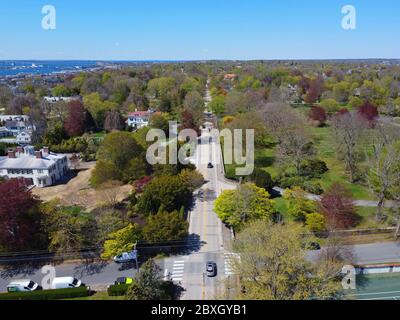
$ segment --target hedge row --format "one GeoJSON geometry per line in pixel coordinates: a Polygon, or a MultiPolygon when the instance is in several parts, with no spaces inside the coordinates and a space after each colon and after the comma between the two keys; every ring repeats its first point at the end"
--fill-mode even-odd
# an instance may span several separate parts
{"type": "Polygon", "coordinates": [[[51,300],[73,298],[84,297],[89,296],[91,292],[89,287],[82,286],[78,288],[59,289],[51,290],[41,290],[29,292],[18,292],[4,293],[0,293],[0,300],[51,300]]]}
{"type": "Polygon", "coordinates": [[[109,296],[123,296],[127,293],[127,289],[128,291],[130,285],[128,284],[121,284],[119,285],[110,285],[107,290],[107,292],[109,296]]]}

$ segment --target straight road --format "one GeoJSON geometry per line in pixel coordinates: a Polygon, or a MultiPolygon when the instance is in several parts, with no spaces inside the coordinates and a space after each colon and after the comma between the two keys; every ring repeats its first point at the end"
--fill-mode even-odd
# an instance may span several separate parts
{"type": "Polygon", "coordinates": [[[196,192],[194,206],[190,212],[189,223],[189,238],[191,245],[191,250],[186,255],[169,258],[164,260],[164,269],[172,275],[172,279],[176,282],[180,282],[185,289],[182,299],[193,300],[211,300],[216,298],[222,296],[224,287],[223,281],[230,272],[225,244],[229,242],[230,232],[224,225],[213,210],[214,206],[214,201],[223,190],[236,188],[235,184],[230,183],[220,178],[220,166],[216,165],[220,162],[220,148],[215,138],[210,136],[207,129],[203,129],[200,141],[196,148],[194,155],[190,160],[196,165],[198,171],[202,173],[206,182],[201,189],[196,192]],[[218,269],[217,276],[213,278],[206,277],[206,262],[213,261],[217,263],[218,269]],[[208,168],[208,163],[212,163],[214,168],[208,168]],[[210,137],[213,140],[209,142],[210,137]]]}

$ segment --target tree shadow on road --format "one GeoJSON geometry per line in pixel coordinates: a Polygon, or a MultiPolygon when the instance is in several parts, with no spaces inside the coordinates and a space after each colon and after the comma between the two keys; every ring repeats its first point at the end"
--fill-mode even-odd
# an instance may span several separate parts
{"type": "Polygon", "coordinates": [[[92,276],[92,275],[101,273],[103,270],[109,263],[108,261],[89,259],[87,259],[79,265],[75,267],[74,268],[74,276],[79,278],[83,278],[85,276],[92,276]]]}
{"type": "Polygon", "coordinates": [[[45,265],[54,264],[54,261],[50,260],[41,259],[36,261],[18,261],[6,263],[0,263],[0,278],[5,279],[14,277],[19,276],[23,277],[35,274],[39,270],[45,265]]]}

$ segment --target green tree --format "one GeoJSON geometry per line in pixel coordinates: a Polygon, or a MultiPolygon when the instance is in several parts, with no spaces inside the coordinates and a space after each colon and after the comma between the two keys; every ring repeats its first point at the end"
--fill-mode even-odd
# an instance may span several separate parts
{"type": "Polygon", "coordinates": [[[183,169],[180,173],[180,177],[183,182],[191,192],[193,192],[204,184],[204,178],[202,174],[198,171],[197,170],[183,169]]]}
{"type": "Polygon", "coordinates": [[[165,115],[163,114],[155,114],[151,116],[149,124],[150,127],[153,128],[162,130],[166,135],[168,138],[169,128],[169,122],[165,115]]]}
{"type": "Polygon", "coordinates": [[[117,103],[108,101],[103,101],[99,93],[95,92],[90,94],[83,97],[83,103],[85,107],[89,112],[94,120],[96,124],[97,128],[102,129],[104,126],[105,115],[107,111],[115,111],[119,105],[117,103]]]}
{"type": "Polygon", "coordinates": [[[111,161],[119,170],[124,170],[127,166],[131,160],[139,156],[143,153],[143,149],[137,142],[134,137],[132,133],[128,132],[113,132],[106,135],[98,151],[98,159],[111,161]]]}
{"type": "Polygon", "coordinates": [[[314,201],[307,199],[307,193],[299,187],[295,187],[292,189],[286,189],[283,197],[287,202],[288,213],[294,220],[299,221],[305,221],[308,214],[315,212],[315,205],[314,201]]]}
{"type": "Polygon", "coordinates": [[[216,200],[214,210],[223,222],[231,226],[235,229],[240,229],[243,225],[245,223],[252,220],[263,218],[271,218],[275,212],[273,208],[273,201],[269,199],[269,193],[264,188],[260,188],[251,183],[246,183],[241,185],[235,190],[224,190],[216,200]]]}
{"type": "Polygon", "coordinates": [[[127,226],[108,235],[107,239],[104,243],[103,254],[102,252],[101,258],[107,259],[119,254],[123,252],[128,252],[132,250],[134,246],[135,242],[137,242],[141,237],[141,232],[138,225],[132,223],[127,226]]]}
{"type": "Polygon", "coordinates": [[[188,222],[184,218],[178,211],[169,212],[161,211],[156,214],[148,216],[147,222],[143,229],[143,236],[144,240],[148,241],[157,242],[163,242],[177,240],[183,240],[187,236],[188,230],[188,222]]]}
{"type": "Polygon", "coordinates": [[[358,97],[354,96],[352,97],[351,97],[348,103],[348,106],[352,109],[356,110],[357,109],[361,106],[362,106],[364,102],[363,101],[363,100],[358,97]]]}
{"type": "Polygon", "coordinates": [[[54,97],[64,97],[69,96],[71,95],[71,91],[63,85],[61,84],[58,85],[52,89],[52,93],[54,97]]]}
{"type": "Polygon", "coordinates": [[[254,183],[257,187],[263,188],[269,191],[274,187],[274,183],[271,176],[268,172],[264,170],[259,168],[255,168],[253,172],[246,180],[247,180],[254,183]]]}
{"type": "Polygon", "coordinates": [[[306,250],[303,245],[305,240],[304,231],[300,225],[295,223],[274,224],[264,219],[250,222],[237,236],[234,245],[234,251],[241,258],[233,260],[233,268],[240,276],[240,287],[238,291],[238,299],[261,300],[298,300],[321,299],[333,299],[341,297],[341,283],[337,279],[336,274],[344,264],[335,260],[324,260],[314,264],[306,260],[306,250]]]}
{"type": "Polygon", "coordinates": [[[321,232],[326,230],[326,219],[322,214],[318,213],[311,213],[306,215],[306,226],[309,231],[312,232],[316,233],[321,232]]]}
{"type": "Polygon", "coordinates": [[[179,210],[182,206],[187,208],[190,203],[191,197],[191,192],[178,176],[160,176],[154,178],[144,189],[144,191],[140,197],[137,205],[139,210],[143,213],[147,214],[148,213],[153,214],[157,213],[162,204],[166,211],[171,212],[175,210],[179,210]]]}
{"type": "Polygon", "coordinates": [[[320,102],[321,107],[323,107],[327,113],[334,113],[338,111],[339,111],[340,107],[339,103],[334,99],[325,99],[320,102]]]}
{"type": "Polygon", "coordinates": [[[171,281],[163,281],[161,273],[161,268],[155,263],[153,259],[148,259],[142,266],[133,283],[129,288],[125,298],[128,300],[149,300],[153,301],[160,300],[171,300],[174,298],[172,289],[173,285],[171,281]]]}
{"type": "Polygon", "coordinates": [[[123,172],[125,182],[126,181],[134,181],[142,178],[148,174],[150,170],[148,163],[143,159],[140,157],[136,158],[134,158],[130,160],[126,168],[123,172]]]}
{"type": "Polygon", "coordinates": [[[218,115],[218,116],[224,113],[225,111],[225,97],[221,95],[217,95],[219,96],[215,96],[212,100],[208,105],[209,110],[218,115]]]}
{"type": "Polygon", "coordinates": [[[43,204],[42,207],[44,218],[43,226],[49,236],[50,241],[49,248],[51,251],[58,252],[67,252],[80,250],[82,248],[95,245],[97,237],[97,228],[95,219],[90,213],[85,212],[83,208],[76,206],[61,206],[58,199],[43,204]]]}
{"type": "Polygon", "coordinates": [[[95,167],[92,172],[90,180],[90,184],[95,187],[97,187],[106,182],[110,180],[121,180],[122,178],[122,174],[121,170],[119,170],[113,162],[106,160],[98,160],[96,163],[95,167]]]}
{"type": "Polygon", "coordinates": [[[200,126],[203,122],[204,102],[203,98],[198,91],[190,91],[186,96],[183,103],[184,109],[189,111],[193,118],[193,120],[196,126],[200,126]]]}
{"type": "Polygon", "coordinates": [[[384,214],[383,212],[386,200],[396,199],[396,194],[398,187],[400,184],[400,141],[394,141],[386,145],[377,143],[374,147],[374,152],[369,161],[369,169],[367,173],[367,179],[370,189],[377,198],[378,202],[376,217],[378,221],[382,219],[384,214]]]}
{"type": "Polygon", "coordinates": [[[351,90],[351,86],[349,82],[345,81],[342,81],[334,85],[333,86],[333,93],[335,100],[341,103],[344,103],[348,101],[351,90]]]}

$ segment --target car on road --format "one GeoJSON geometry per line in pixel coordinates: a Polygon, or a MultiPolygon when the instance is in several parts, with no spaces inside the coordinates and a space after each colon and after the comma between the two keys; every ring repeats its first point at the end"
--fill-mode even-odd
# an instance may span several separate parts
{"type": "Polygon", "coordinates": [[[132,262],[136,260],[136,254],[133,250],[132,252],[124,252],[118,255],[113,257],[114,262],[119,263],[123,263],[132,262]]]}
{"type": "Polygon", "coordinates": [[[81,286],[82,286],[82,281],[76,278],[72,277],[57,277],[53,279],[51,286],[52,289],[58,289],[77,288],[81,286]]]}
{"type": "Polygon", "coordinates": [[[29,279],[24,279],[22,280],[14,280],[8,285],[7,286],[7,292],[28,292],[32,291],[39,290],[39,285],[35,282],[29,279]]]}
{"type": "Polygon", "coordinates": [[[115,285],[128,284],[132,284],[133,282],[133,278],[125,277],[120,277],[116,279],[115,284],[115,285]]]}
{"type": "Polygon", "coordinates": [[[206,273],[208,277],[215,277],[217,274],[217,264],[215,262],[209,261],[206,265],[206,273]]]}
{"type": "Polygon", "coordinates": [[[214,167],[212,163],[210,161],[207,166],[209,169],[213,168],[214,167]]]}

